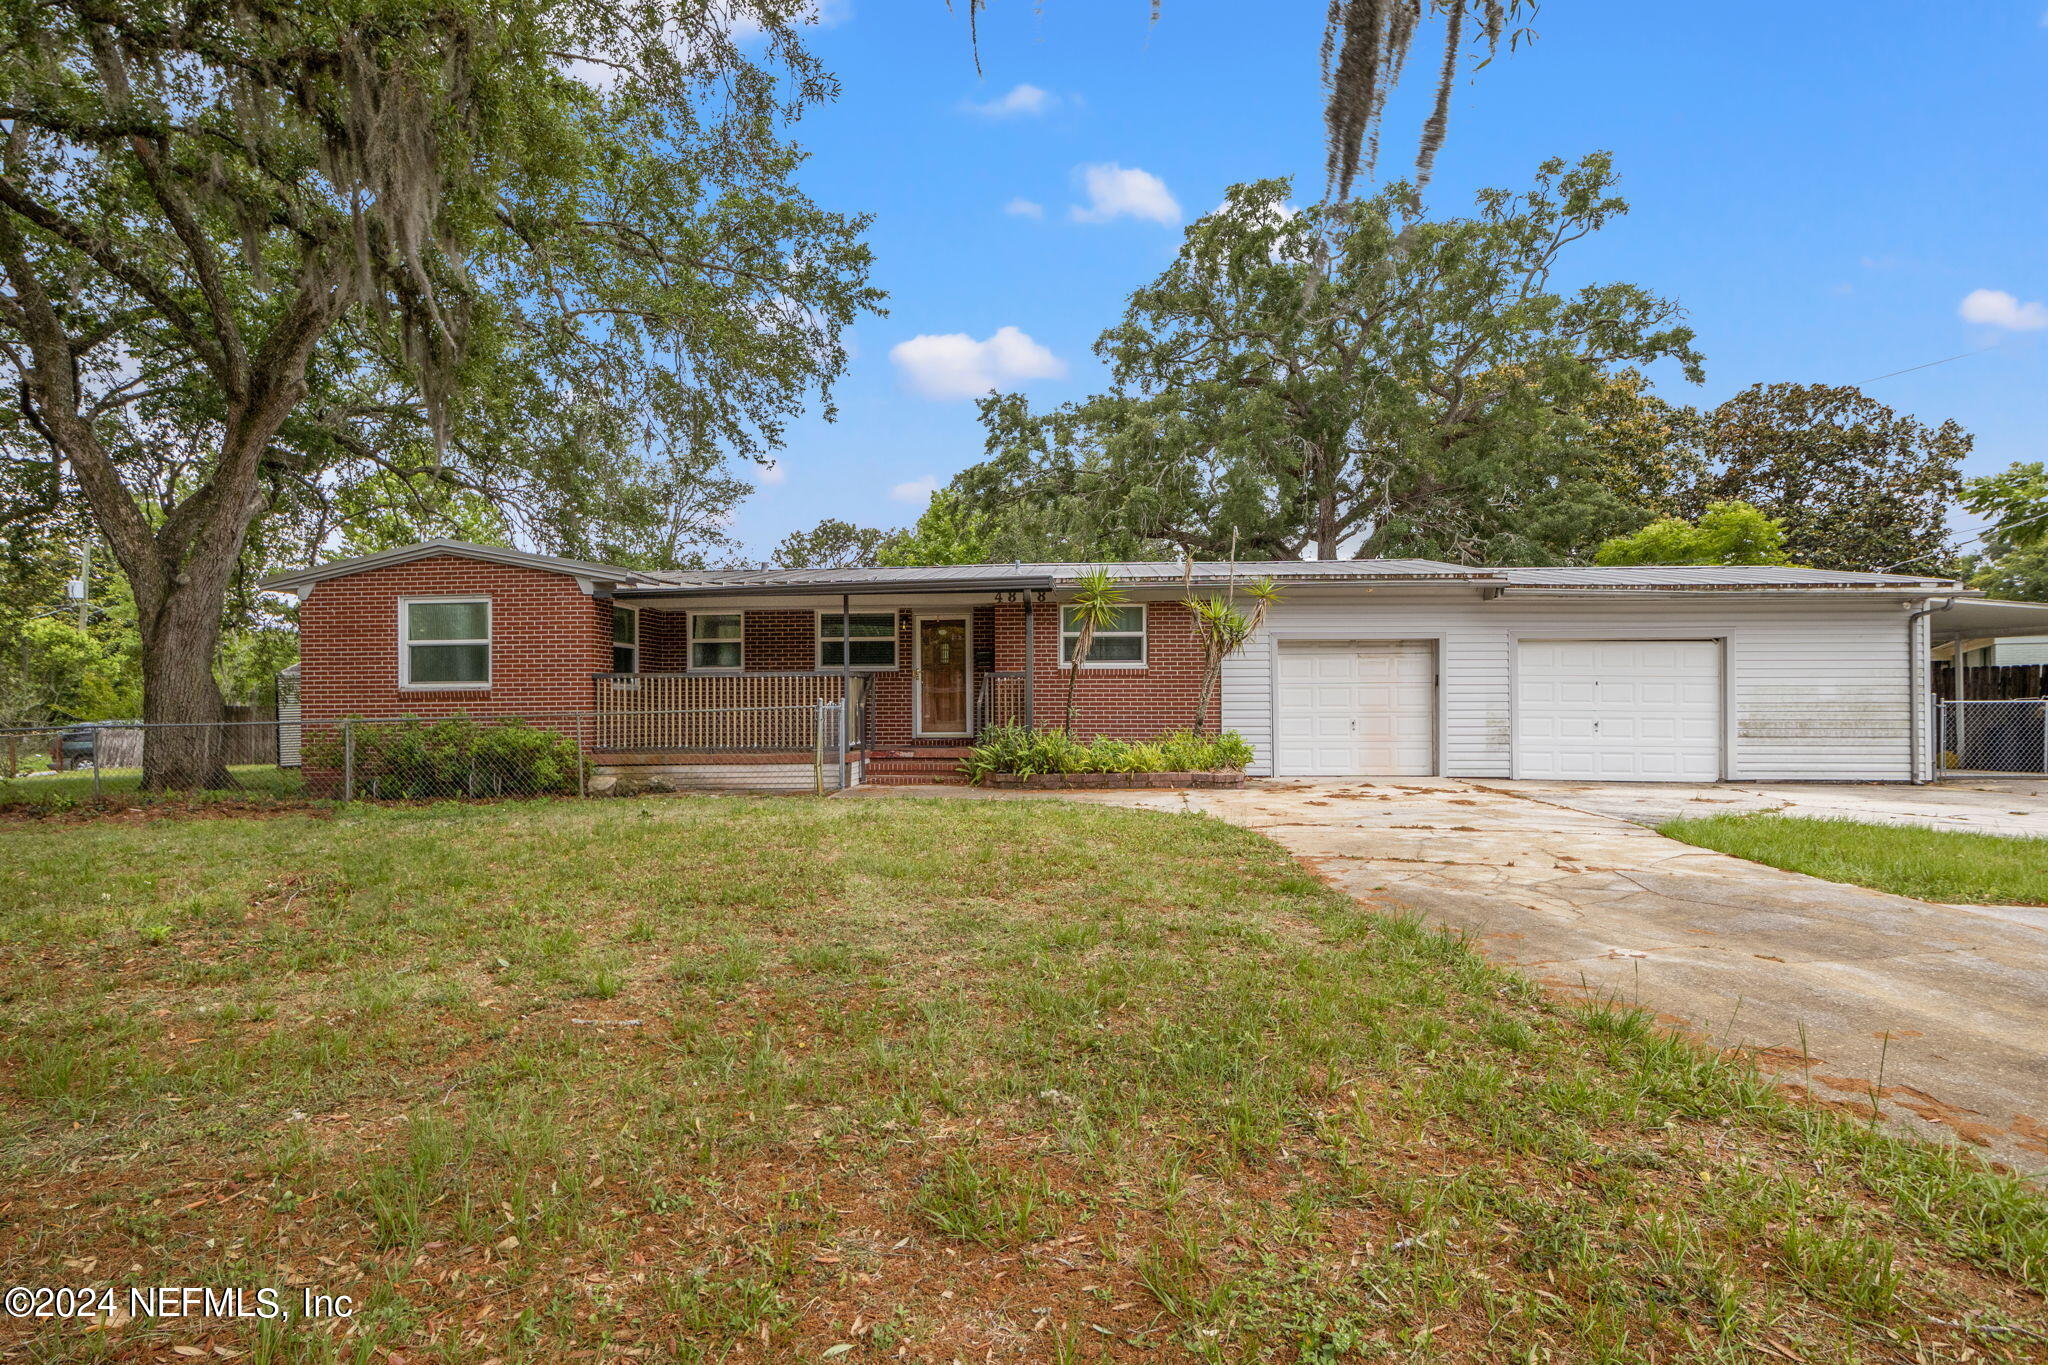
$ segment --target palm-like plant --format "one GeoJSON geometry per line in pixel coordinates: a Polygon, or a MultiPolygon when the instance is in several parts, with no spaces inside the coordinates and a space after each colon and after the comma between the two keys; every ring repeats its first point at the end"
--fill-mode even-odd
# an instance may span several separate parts
{"type": "MultiPolygon", "coordinates": [[[[1205,733],[1207,713],[1220,684],[1220,671],[1225,660],[1241,650],[1259,631],[1272,605],[1280,598],[1280,588],[1269,576],[1240,586],[1233,579],[1222,598],[1189,596],[1183,599],[1204,652],[1204,678],[1192,729],[1197,735],[1205,733]],[[1248,609],[1239,605],[1237,599],[1240,592],[1251,602],[1248,609]]],[[[1188,586],[1192,587],[1192,563],[1187,570],[1188,586]]]]}
{"type": "MultiPolygon", "coordinates": [[[[1128,603],[1128,598],[1116,581],[1106,570],[1094,569],[1077,576],[1074,596],[1062,609],[1076,622],[1078,635],[1072,656],[1067,662],[1069,667],[1064,729],[1071,737],[1075,725],[1076,691],[1079,676],[1091,650],[1096,630],[1114,625],[1120,608],[1128,603]]],[[[1065,625],[1063,621],[1061,634],[1064,639],[1065,625]]]]}

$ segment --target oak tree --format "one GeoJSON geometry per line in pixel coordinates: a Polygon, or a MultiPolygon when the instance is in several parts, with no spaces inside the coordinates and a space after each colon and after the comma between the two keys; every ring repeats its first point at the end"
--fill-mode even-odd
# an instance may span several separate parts
{"type": "Polygon", "coordinates": [[[1784,525],[1784,550],[1791,563],[1832,570],[1883,571],[1902,565],[1923,573],[1943,567],[1948,545],[1947,507],[1959,491],[1959,467],[1973,440],[1953,419],[1931,427],[1848,386],[1775,383],[1755,385],[1706,413],[1702,423],[1702,474],[1691,497],[1692,511],[1726,499],[1744,501],[1784,525]]]}
{"type": "Polygon", "coordinates": [[[1556,285],[1571,247],[1625,211],[1608,158],[1597,154],[1576,165],[1547,161],[1528,192],[1484,191],[1470,217],[1428,218],[1398,185],[1369,200],[1292,209],[1284,179],[1233,187],[1223,208],[1192,225],[1172,266],[1131,298],[1125,319],[1096,342],[1115,386],[1095,398],[1035,413],[1020,395],[994,395],[982,404],[988,459],[960,475],[953,487],[995,517],[1028,521],[1094,555],[1135,545],[1216,560],[1236,548],[1246,560],[1421,555],[1469,562],[1555,559],[1647,519],[1616,492],[1596,415],[1621,371],[1669,358],[1695,378],[1700,364],[1677,304],[1631,283],[1556,285]]]}
{"type": "MultiPolygon", "coordinates": [[[[673,556],[717,494],[727,457],[758,457],[844,365],[841,330],[879,297],[868,286],[862,220],[825,212],[800,193],[786,121],[835,89],[798,40],[799,0],[627,0],[599,7],[553,0],[276,0],[224,7],[183,0],[21,0],[0,10],[0,355],[14,412],[9,459],[38,443],[77,491],[134,588],[149,722],[208,722],[221,714],[211,663],[230,580],[268,517],[325,504],[340,486],[374,475],[474,491],[510,510],[545,548],[673,556]]],[[[223,778],[212,732],[192,724],[155,735],[145,751],[146,786],[189,786],[223,778]]],[[[279,536],[305,548],[309,522],[279,536]]]]}

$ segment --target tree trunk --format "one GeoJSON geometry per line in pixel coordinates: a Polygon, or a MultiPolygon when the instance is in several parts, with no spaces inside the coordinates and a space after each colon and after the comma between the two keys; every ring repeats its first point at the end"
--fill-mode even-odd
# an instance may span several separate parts
{"type": "Polygon", "coordinates": [[[1340,558],[1340,534],[1338,530],[1337,499],[1333,489],[1320,494],[1317,504],[1317,558],[1326,562],[1340,558]]]}
{"type": "Polygon", "coordinates": [[[231,784],[223,759],[223,700],[212,667],[219,637],[221,604],[225,593],[225,575],[204,571],[174,578],[175,585],[161,601],[146,602],[140,593],[137,601],[144,693],[144,738],[142,788],[147,791],[223,789],[231,784]]]}
{"type": "Polygon", "coordinates": [[[1206,734],[1207,713],[1220,682],[1220,673],[1225,657],[1214,643],[1205,642],[1205,662],[1203,679],[1197,711],[1194,719],[1193,732],[1198,736],[1206,734]]]}
{"type": "Polygon", "coordinates": [[[1064,722],[1065,733],[1071,738],[1074,732],[1076,705],[1076,691],[1083,663],[1092,646],[1093,622],[1084,619],[1080,627],[1072,659],[1069,664],[1068,681],[1064,722]]]}

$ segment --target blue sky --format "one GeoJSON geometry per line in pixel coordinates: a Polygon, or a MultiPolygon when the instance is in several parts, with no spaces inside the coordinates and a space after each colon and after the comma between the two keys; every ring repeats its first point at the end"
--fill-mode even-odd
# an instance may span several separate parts
{"type": "MultiPolygon", "coordinates": [[[[1949,7],[1889,0],[1861,5],[1655,5],[1607,0],[1547,0],[1535,22],[1540,37],[1462,84],[1431,198],[1436,212],[1461,211],[1481,185],[1524,186],[1541,158],[1612,150],[1634,212],[1576,254],[1583,277],[1629,279],[1684,303],[1708,361],[1705,386],[1659,376],[1667,397],[1711,404],[1757,381],[1851,383],[1931,423],[1953,416],[1977,437],[1973,472],[2048,454],[2048,0],[1977,0],[1949,7]],[[1967,358],[1878,379],[1967,351],[1967,358]]],[[[830,515],[887,527],[914,519],[928,488],[981,457],[981,432],[968,391],[991,378],[1044,404],[1096,392],[1105,377],[1089,346],[1134,289],[1170,261],[1184,223],[1215,206],[1233,181],[1290,174],[1310,197],[1320,190],[1319,0],[1249,6],[1238,0],[1167,0],[1155,26],[1145,0],[998,0],[984,18],[978,79],[961,17],[938,0],[831,0],[813,46],[844,84],[843,98],[802,121],[806,189],[827,206],[872,213],[877,283],[890,292],[889,316],[860,323],[836,423],[797,422],[780,463],[743,507],[735,528],[749,557],[765,557],[780,536],[830,515]]],[[[1388,115],[1386,170],[1402,173],[1426,93],[1429,56],[1419,49],[1418,72],[1388,115]]]]}

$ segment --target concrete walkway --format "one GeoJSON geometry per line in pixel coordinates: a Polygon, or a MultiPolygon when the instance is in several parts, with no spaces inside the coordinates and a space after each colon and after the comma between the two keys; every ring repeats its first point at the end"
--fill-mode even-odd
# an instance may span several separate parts
{"type": "MultiPolygon", "coordinates": [[[[1886,1118],[1926,1135],[1960,1138],[2029,1173],[2048,1172],[2048,919],[2020,910],[1941,906],[1775,870],[1663,838],[1642,824],[1598,809],[1609,805],[1641,818],[1659,809],[1658,788],[1559,793],[1552,784],[1390,779],[1317,782],[1267,779],[1238,791],[1073,793],[1069,799],[1210,813],[1274,838],[1340,888],[1372,905],[1413,912],[1467,934],[1481,951],[1565,992],[1600,993],[1644,1006],[1715,1045],[1753,1049],[1796,1079],[1806,1057],[1817,1097],[1866,1105],[1882,1081],[1880,1107],[1886,1118]]],[[[1696,789],[1681,802],[1783,800],[1786,786],[1696,789]]],[[[1845,789],[1813,787],[1793,794],[1803,813],[1845,804],[1845,789]]],[[[2003,790],[1979,794],[1983,804],[2015,811],[2041,802],[2003,790]]],[[[1891,788],[1893,795],[1923,800],[1915,789],[1891,788]]]]}

